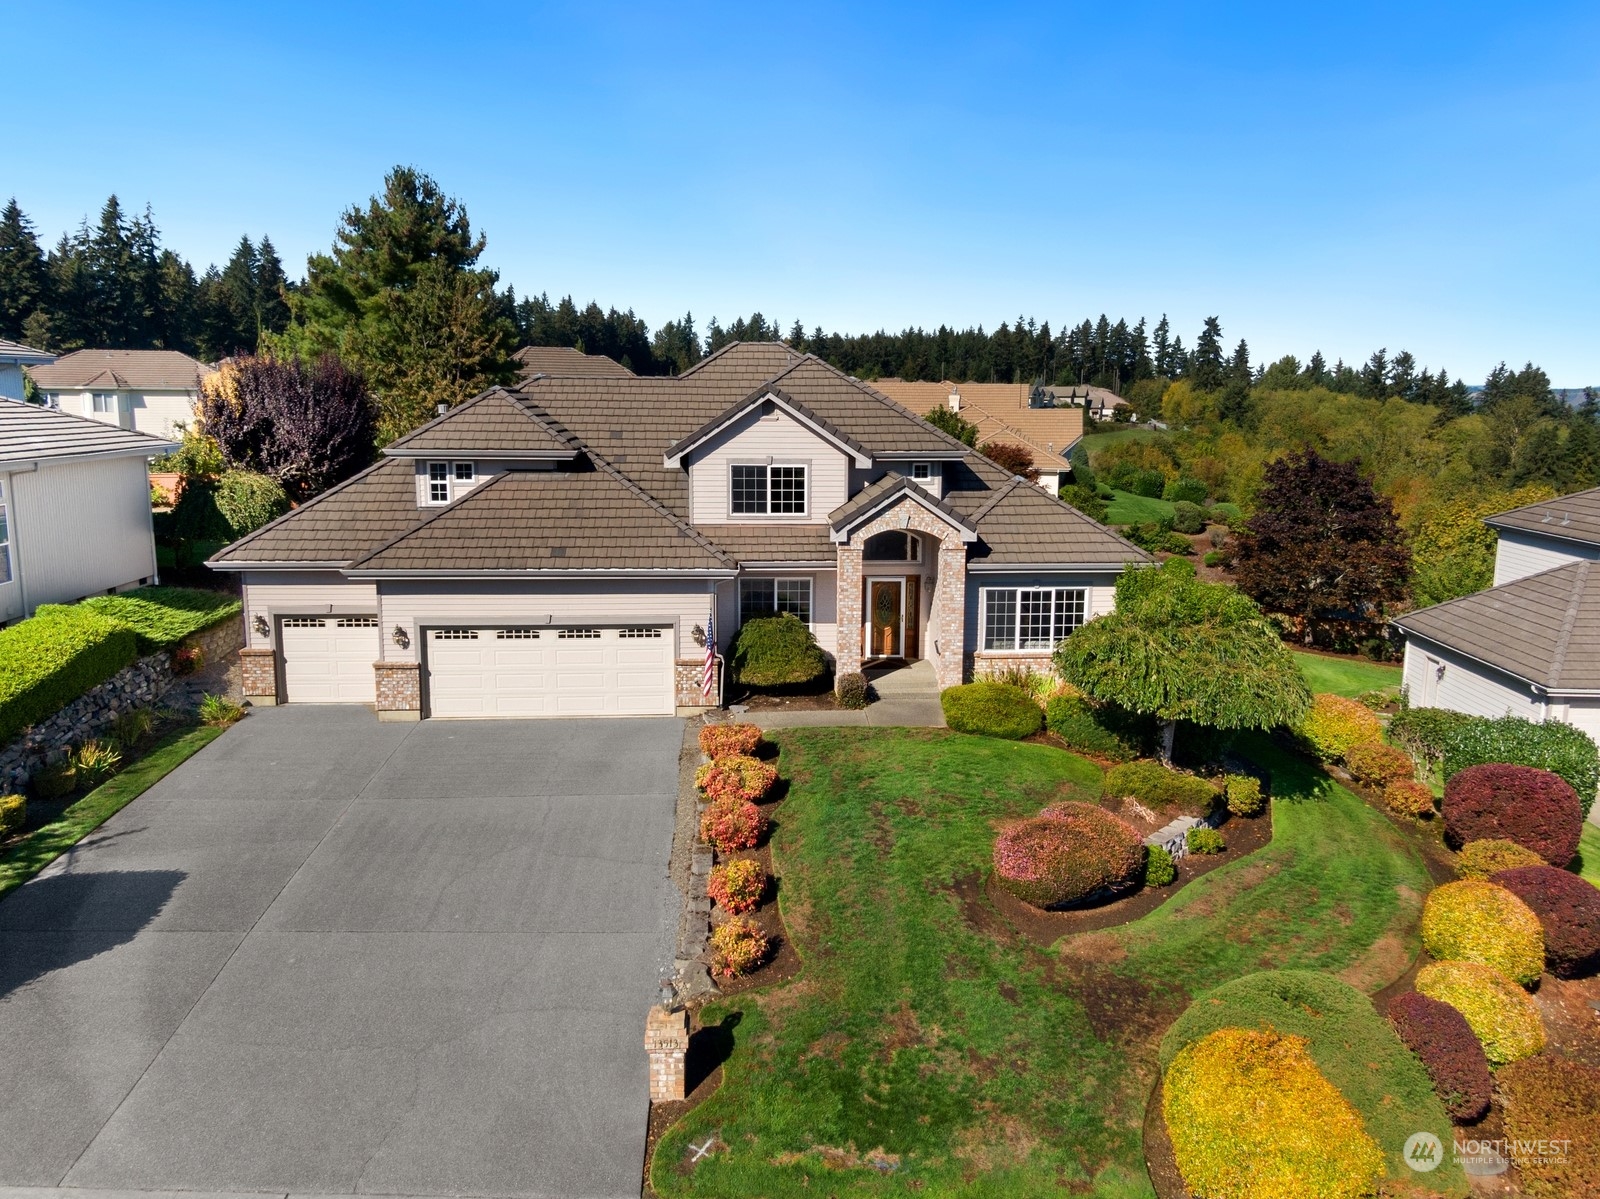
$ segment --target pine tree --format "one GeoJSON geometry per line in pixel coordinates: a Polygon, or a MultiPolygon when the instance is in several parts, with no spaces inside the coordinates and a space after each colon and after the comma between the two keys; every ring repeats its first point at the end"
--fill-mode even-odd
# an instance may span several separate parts
{"type": "Polygon", "coordinates": [[[1152,340],[1154,352],[1154,369],[1156,374],[1169,378],[1174,378],[1178,372],[1174,368],[1171,355],[1172,347],[1169,322],[1164,312],[1155,328],[1152,340]]]}
{"type": "Polygon", "coordinates": [[[1220,319],[1213,316],[1205,318],[1203,330],[1197,341],[1193,357],[1193,381],[1196,387],[1202,390],[1217,390],[1224,382],[1227,374],[1222,347],[1220,319]]]}
{"type": "Polygon", "coordinates": [[[13,197],[0,212],[0,338],[22,341],[26,319],[47,303],[49,283],[45,258],[32,226],[13,197]]]}

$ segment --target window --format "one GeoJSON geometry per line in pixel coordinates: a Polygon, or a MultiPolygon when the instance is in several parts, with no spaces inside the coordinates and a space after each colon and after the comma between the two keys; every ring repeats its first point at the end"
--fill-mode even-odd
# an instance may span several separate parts
{"type": "Polygon", "coordinates": [[[805,515],[807,511],[807,467],[802,465],[733,465],[731,469],[730,492],[730,507],[733,515],[805,515]]]}
{"type": "Polygon", "coordinates": [[[558,639],[572,640],[577,639],[599,639],[601,635],[599,628],[563,628],[558,631],[558,639]]]}
{"type": "Polygon", "coordinates": [[[453,464],[453,477],[456,482],[471,484],[475,479],[474,464],[470,462],[458,462],[453,464]]]}
{"type": "Polygon", "coordinates": [[[789,612],[809,626],[811,621],[812,582],[811,578],[748,578],[740,581],[740,625],[749,620],[789,612]]]}
{"type": "Polygon", "coordinates": [[[868,561],[902,561],[921,562],[920,537],[914,533],[898,530],[890,530],[868,538],[863,546],[863,560],[868,561]]]}
{"type": "Polygon", "coordinates": [[[478,631],[474,629],[456,628],[435,629],[432,634],[434,640],[478,640],[478,631]]]}
{"type": "Polygon", "coordinates": [[[619,639],[661,639],[664,631],[658,627],[630,627],[619,630],[619,639]]]}
{"type": "Polygon", "coordinates": [[[427,467],[427,504],[447,504],[465,494],[476,482],[475,464],[471,462],[428,462],[427,467]]]}
{"type": "Polygon", "coordinates": [[[115,414],[117,410],[117,396],[113,393],[94,393],[91,399],[92,411],[97,414],[115,414]]]}
{"type": "Polygon", "coordinates": [[[939,490],[939,477],[934,471],[932,463],[924,462],[916,462],[911,464],[910,476],[913,481],[931,493],[937,494],[939,490]]]}
{"type": "Polygon", "coordinates": [[[985,589],[984,650],[1050,650],[1086,620],[1086,593],[1084,589],[1026,589],[995,588],[985,589]]]}
{"type": "Polygon", "coordinates": [[[0,584],[9,583],[13,577],[11,565],[8,511],[8,505],[5,494],[3,483],[0,483],[0,584]]]}
{"type": "Polygon", "coordinates": [[[337,619],[335,628],[378,628],[378,618],[371,616],[365,617],[346,617],[337,619]]]}
{"type": "Polygon", "coordinates": [[[502,628],[496,631],[496,640],[533,640],[539,638],[540,634],[539,629],[526,627],[502,628]]]}

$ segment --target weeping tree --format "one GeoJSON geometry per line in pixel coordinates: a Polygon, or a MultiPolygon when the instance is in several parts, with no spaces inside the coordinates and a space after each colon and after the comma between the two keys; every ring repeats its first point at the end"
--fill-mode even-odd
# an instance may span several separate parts
{"type": "Polygon", "coordinates": [[[1192,564],[1173,558],[1159,568],[1127,570],[1117,584],[1115,610],[1079,628],[1057,648],[1053,659],[1060,675],[1097,702],[1111,703],[1162,722],[1161,757],[1169,764],[1178,720],[1222,730],[1266,729],[1301,720],[1312,698],[1292,656],[1255,603],[1233,587],[1197,581],[1192,564]]]}

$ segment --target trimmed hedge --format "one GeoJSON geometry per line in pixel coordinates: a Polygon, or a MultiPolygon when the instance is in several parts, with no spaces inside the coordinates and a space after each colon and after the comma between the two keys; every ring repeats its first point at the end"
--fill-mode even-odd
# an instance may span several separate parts
{"type": "Polygon", "coordinates": [[[139,651],[136,633],[124,624],[84,609],[45,606],[33,617],[0,631],[0,744],[10,740],[25,728],[47,718],[91,688],[109,678],[134,661],[139,651]]]}
{"type": "Polygon", "coordinates": [[[1483,839],[1469,842],[1462,846],[1455,863],[1458,874],[1464,879],[1486,879],[1500,871],[1528,865],[1545,865],[1544,859],[1537,853],[1511,841],[1502,839],[1483,839]]]}
{"type": "Polygon", "coordinates": [[[1407,708],[1394,716],[1388,727],[1387,734],[1391,742],[1407,751],[1414,758],[1435,770],[1441,769],[1446,748],[1452,735],[1480,718],[1446,709],[1432,708],[1407,708]]]}
{"type": "Polygon", "coordinates": [[[835,688],[835,695],[840,707],[849,710],[860,710],[868,705],[868,682],[864,673],[858,671],[847,673],[837,678],[835,688]]]}
{"type": "Polygon", "coordinates": [[[1476,1121],[1487,1112],[1492,1094],[1492,1079],[1485,1051],[1462,1014],[1450,1005],[1414,992],[1405,992],[1390,1002],[1387,1017],[1403,1043],[1416,1055],[1432,1081],[1434,1090],[1453,1119],[1464,1122],[1476,1121]]]}
{"type": "Polygon", "coordinates": [[[1311,751],[1323,762],[1341,760],[1358,744],[1381,741],[1382,726],[1376,715],[1369,709],[1355,700],[1327,693],[1314,695],[1311,709],[1295,731],[1311,751]]]}
{"type": "Polygon", "coordinates": [[[1492,763],[1508,763],[1547,770],[1564,777],[1579,797],[1583,818],[1587,818],[1593,804],[1600,775],[1600,754],[1590,736],[1560,720],[1538,723],[1510,716],[1492,720],[1474,719],[1453,729],[1447,738],[1441,763],[1445,780],[1470,767],[1492,763]]]}
{"type": "Polygon", "coordinates": [[[1532,999],[1516,982],[1489,966],[1467,961],[1444,961],[1422,967],[1415,981],[1416,992],[1450,1005],[1462,1014],[1482,1045],[1491,1066],[1499,1066],[1540,1053],[1546,1041],[1541,1019],[1532,999]]]}
{"type": "Polygon", "coordinates": [[[751,756],[761,742],[761,729],[753,724],[733,724],[706,725],[699,732],[698,741],[701,751],[713,760],[730,755],[751,756]]]}
{"type": "Polygon", "coordinates": [[[1564,1152],[1536,1157],[1525,1155],[1517,1159],[1523,1188],[1531,1196],[1565,1199],[1595,1195],[1600,1170],[1600,1074],[1600,1069],[1561,1056],[1547,1055],[1518,1062],[1501,1071],[1497,1077],[1504,1104],[1505,1136],[1513,1142],[1565,1141],[1564,1152]]]}
{"type": "Polygon", "coordinates": [[[1107,772],[1102,793],[1113,798],[1130,796],[1149,807],[1157,808],[1188,807],[1206,811],[1216,806],[1222,795],[1212,784],[1199,777],[1180,773],[1152,761],[1137,761],[1118,765],[1107,772]]]}
{"type": "Polygon", "coordinates": [[[1553,974],[1565,978],[1578,977],[1600,969],[1600,888],[1569,872],[1541,864],[1503,870],[1491,876],[1490,881],[1514,894],[1535,913],[1544,931],[1546,959],[1553,974]]]}
{"type": "Polygon", "coordinates": [[[1152,720],[1109,705],[1097,705],[1078,695],[1060,695],[1048,700],[1045,711],[1045,726],[1058,736],[1074,751],[1120,762],[1130,761],[1150,751],[1154,744],[1155,724],[1152,720]]]}
{"type": "Polygon", "coordinates": [[[754,848],[759,842],[766,829],[766,820],[756,805],[747,801],[723,800],[709,805],[702,814],[700,828],[701,838],[720,852],[729,853],[736,850],[754,848]]]}
{"type": "Polygon", "coordinates": [[[1356,1108],[1317,1068],[1304,1037],[1225,1027],[1180,1051],[1167,1069],[1163,1092],[1163,1113],[1183,1182],[1191,1192],[1213,1199],[1257,1199],[1262,1196],[1292,1196],[1321,1199],[1351,1199],[1372,1194],[1385,1173],[1386,1155],[1368,1133],[1356,1108]]]}
{"type": "Polygon", "coordinates": [[[1564,868],[1576,855],[1584,817],[1576,792],[1563,778],[1549,771],[1525,766],[1494,763],[1471,766],[1452,775],[1446,783],[1442,807],[1447,843],[1458,849],[1470,840],[1507,839],[1536,852],[1551,865],[1564,868]]]}
{"type": "Polygon", "coordinates": [[[699,767],[695,776],[695,783],[711,802],[732,801],[758,801],[764,798],[776,780],[775,768],[753,757],[735,754],[719,757],[699,767]]]}
{"type": "Polygon", "coordinates": [[[757,618],[745,622],[734,639],[731,658],[734,675],[743,685],[763,687],[805,684],[821,677],[828,671],[828,662],[810,629],[792,613],[783,613],[776,616],[757,618]]]}
{"type": "Polygon", "coordinates": [[[1545,952],[1543,933],[1537,915],[1513,893],[1484,879],[1466,879],[1439,886],[1426,897],[1421,924],[1422,943],[1437,960],[1474,962],[1492,967],[1525,986],[1535,983],[1543,971],[1545,952]]]}
{"type": "MultiPolygon", "coordinates": [[[[1273,1029],[1280,1033],[1306,1038],[1312,1059],[1327,1079],[1356,1107],[1372,1137],[1392,1150],[1391,1167],[1396,1178],[1411,1177],[1398,1152],[1408,1136],[1420,1130],[1432,1131],[1448,1144],[1451,1123],[1424,1069],[1364,993],[1328,974],[1309,970],[1265,971],[1235,979],[1197,997],[1164,1035],[1159,1048],[1159,1062],[1165,1069],[1180,1050],[1223,1028],[1273,1029]]],[[[1449,1162],[1433,1177],[1440,1180],[1439,1189],[1448,1192],[1462,1179],[1449,1162]]]]}
{"type": "Polygon", "coordinates": [[[1435,812],[1433,791],[1424,784],[1411,780],[1401,780],[1389,784],[1384,790],[1383,798],[1385,806],[1393,813],[1417,819],[1431,818],[1435,812]]]}
{"type": "Polygon", "coordinates": [[[941,693],[941,704],[947,725],[955,731],[1019,741],[1041,730],[1045,714],[1030,694],[1021,688],[1006,683],[980,681],[948,688],[941,693]]]}
{"type": "Polygon", "coordinates": [[[1231,814],[1243,817],[1255,817],[1265,810],[1267,802],[1262,789],[1261,780],[1252,775],[1227,775],[1224,780],[1224,792],[1228,810],[1231,814]]]}
{"type": "Polygon", "coordinates": [[[1036,907],[1049,908],[1080,902],[1104,889],[1122,889],[1139,880],[1145,864],[1145,846],[1137,830],[1113,814],[1089,803],[1067,802],[1047,808],[1036,817],[1018,823],[998,836],[992,854],[997,883],[1020,899],[1036,907]]]}
{"type": "Polygon", "coordinates": [[[173,647],[189,636],[214,627],[239,615],[242,609],[239,599],[228,594],[202,589],[161,586],[149,586],[118,594],[89,598],[74,606],[120,622],[132,628],[138,637],[140,653],[146,654],[173,647]]]}
{"type": "Polygon", "coordinates": [[[1173,857],[1167,849],[1159,845],[1147,846],[1147,852],[1144,879],[1146,885],[1159,887],[1168,885],[1176,879],[1177,871],[1173,857]]]}
{"type": "Polygon", "coordinates": [[[1390,783],[1415,778],[1415,765],[1410,756],[1403,749],[1380,742],[1367,742],[1353,746],[1345,756],[1345,765],[1351,775],[1359,782],[1367,786],[1381,789],[1390,783]]]}

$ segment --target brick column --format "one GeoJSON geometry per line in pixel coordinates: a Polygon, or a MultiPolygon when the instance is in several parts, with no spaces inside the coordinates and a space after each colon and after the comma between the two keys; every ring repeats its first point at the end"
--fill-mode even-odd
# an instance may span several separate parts
{"type": "Polygon", "coordinates": [[[850,542],[837,545],[836,616],[837,641],[835,656],[835,678],[860,671],[862,663],[863,589],[861,536],[852,536],[850,542]]]}
{"type": "Polygon", "coordinates": [[[376,686],[376,710],[380,721],[416,721],[421,719],[420,682],[420,665],[414,662],[392,661],[379,661],[374,664],[376,686]]]}
{"type": "Polygon", "coordinates": [[[277,703],[276,688],[276,653],[272,648],[245,649],[239,651],[242,679],[242,690],[245,697],[252,705],[262,707],[273,706],[277,703]]]}
{"type": "Polygon", "coordinates": [[[689,1040],[688,1013],[681,1009],[674,1011],[658,1005],[650,1010],[647,1020],[644,1043],[649,1059],[649,1076],[650,1098],[651,1103],[683,1100],[687,1097],[686,1080],[686,1056],[689,1040]]]}
{"type": "Polygon", "coordinates": [[[937,684],[942,689],[963,683],[966,613],[967,548],[953,531],[941,540],[938,556],[938,566],[930,625],[934,643],[929,645],[926,656],[933,659],[937,684]]]}

